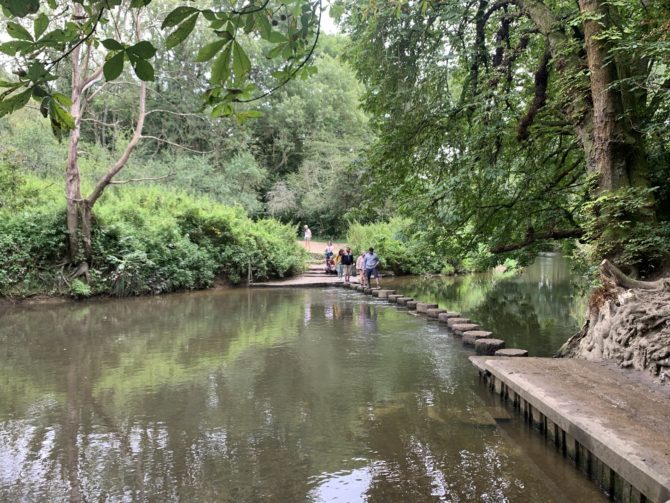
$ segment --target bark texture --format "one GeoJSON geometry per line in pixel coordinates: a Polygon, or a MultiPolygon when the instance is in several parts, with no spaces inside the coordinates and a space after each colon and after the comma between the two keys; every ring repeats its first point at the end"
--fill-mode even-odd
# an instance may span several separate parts
{"type": "Polygon", "coordinates": [[[580,358],[588,360],[612,360],[622,367],[648,371],[653,375],[660,376],[662,381],[670,384],[670,279],[665,279],[654,282],[642,282],[630,279],[605,260],[602,269],[604,287],[595,290],[591,297],[587,320],[581,331],[566,342],[556,356],[580,358]]]}

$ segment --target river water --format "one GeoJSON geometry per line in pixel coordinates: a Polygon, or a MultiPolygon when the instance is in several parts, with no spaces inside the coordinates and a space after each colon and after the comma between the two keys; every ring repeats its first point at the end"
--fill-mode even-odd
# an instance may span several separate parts
{"type": "MultiPolygon", "coordinates": [[[[0,501],[313,502],[517,502],[606,501],[586,479],[485,391],[467,357],[471,353],[440,324],[352,291],[333,289],[231,289],[147,298],[4,308],[0,313],[0,501]]],[[[575,302],[549,274],[548,280],[476,278],[469,294],[463,278],[430,291],[422,280],[403,279],[406,287],[466,311],[484,323],[499,323],[496,332],[519,330],[518,344],[543,354],[555,350],[575,302]],[[500,308],[507,314],[499,318],[493,311],[500,308]]]]}

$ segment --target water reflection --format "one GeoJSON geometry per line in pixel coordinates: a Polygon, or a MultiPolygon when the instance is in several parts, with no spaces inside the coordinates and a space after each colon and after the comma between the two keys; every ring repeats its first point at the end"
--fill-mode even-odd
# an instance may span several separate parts
{"type": "Polygon", "coordinates": [[[569,262],[557,254],[541,254],[535,262],[524,270],[519,276],[507,277],[491,273],[447,278],[399,278],[384,282],[390,287],[396,288],[408,295],[427,301],[438,302],[441,307],[461,312],[506,341],[508,346],[528,349],[533,356],[551,356],[572,335],[580,328],[585,311],[585,297],[582,291],[575,287],[575,279],[571,275],[569,262]]]}
{"type": "Polygon", "coordinates": [[[428,323],[394,307],[348,291],[334,290],[238,290],[55,306],[18,307],[3,311],[0,325],[0,501],[159,501],[274,502],[325,501],[415,502],[454,501],[563,501],[580,497],[600,497],[575,473],[566,489],[547,495],[544,481],[528,463],[520,446],[502,435],[484,399],[472,390],[474,373],[459,342],[448,336],[440,325],[428,323]]]}

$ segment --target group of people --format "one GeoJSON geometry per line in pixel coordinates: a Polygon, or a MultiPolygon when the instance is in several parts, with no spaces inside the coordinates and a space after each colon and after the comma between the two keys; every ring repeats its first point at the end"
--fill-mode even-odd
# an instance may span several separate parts
{"type": "Polygon", "coordinates": [[[355,259],[350,246],[339,250],[336,256],[334,252],[332,241],[329,241],[325,251],[325,256],[327,263],[332,259],[334,262],[337,273],[339,279],[349,283],[352,274],[354,266],[361,285],[371,287],[371,279],[374,278],[376,282],[376,286],[380,288],[380,280],[379,267],[380,261],[378,256],[372,247],[367,252],[361,252],[357,259],[355,259]]]}

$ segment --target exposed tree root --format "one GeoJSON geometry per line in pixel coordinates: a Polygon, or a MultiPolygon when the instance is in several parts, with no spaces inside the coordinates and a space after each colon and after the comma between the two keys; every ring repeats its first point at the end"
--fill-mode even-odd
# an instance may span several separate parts
{"type": "Polygon", "coordinates": [[[664,279],[653,282],[644,282],[631,279],[610,263],[605,260],[602,265],[603,282],[604,286],[594,291],[590,299],[588,318],[580,332],[567,341],[559,352],[558,356],[581,358],[591,360],[613,360],[622,367],[648,371],[670,382],[670,291],[668,287],[670,280],[664,279]]]}

